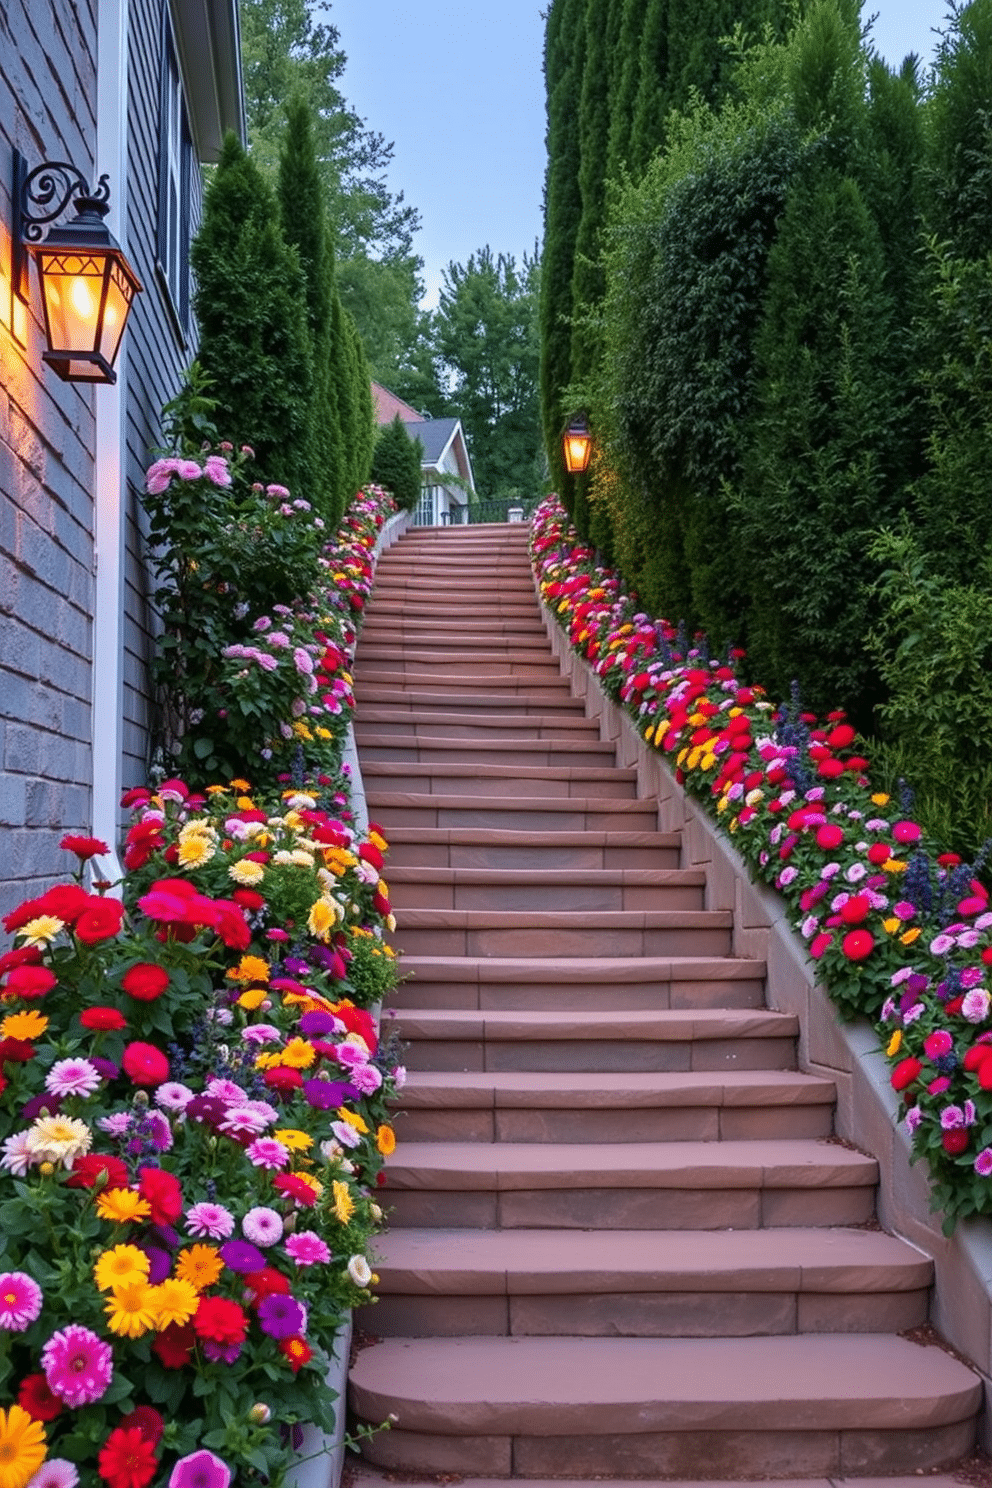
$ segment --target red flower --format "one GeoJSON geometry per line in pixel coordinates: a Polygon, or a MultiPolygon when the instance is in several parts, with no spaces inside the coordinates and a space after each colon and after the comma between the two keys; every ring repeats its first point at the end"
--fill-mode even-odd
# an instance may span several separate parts
{"type": "Polygon", "coordinates": [[[892,834],[897,843],[906,844],[916,842],[922,834],[921,829],[917,824],[906,820],[902,820],[895,823],[892,829],[892,834]]]}
{"type": "Polygon", "coordinates": [[[376,1052],[377,1042],[374,1020],[367,1010],[358,1008],[348,1003],[333,1004],[332,1010],[335,1016],[344,1023],[348,1032],[358,1033],[372,1053],[376,1052]]]}
{"type": "Polygon", "coordinates": [[[842,949],[845,956],[851,961],[863,961],[872,953],[875,943],[871,932],[863,929],[849,931],[842,941],[842,949]]]}
{"type": "Polygon", "coordinates": [[[195,1345],[195,1335],[192,1323],[180,1325],[172,1323],[159,1333],[152,1345],[152,1349],[166,1369],[177,1369],[185,1367],[192,1355],[195,1345]]]}
{"type": "Polygon", "coordinates": [[[20,1386],[18,1394],[18,1403],[36,1420],[44,1422],[53,1420],[61,1411],[63,1404],[62,1400],[51,1391],[43,1372],[25,1376],[20,1386]]]}
{"type": "Polygon", "coordinates": [[[94,944],[117,935],[120,931],[124,913],[124,906],[120,900],[95,895],[88,897],[88,904],[76,920],[75,931],[77,937],[86,944],[94,944]]]}
{"type": "Polygon", "coordinates": [[[279,1341],[278,1346],[279,1350],[287,1359],[294,1374],[313,1357],[313,1353],[305,1339],[299,1336],[292,1336],[279,1341]]]}
{"type": "Polygon", "coordinates": [[[40,998],[57,986],[57,978],[50,970],[42,966],[27,964],[13,968],[8,977],[4,987],[5,993],[27,1000],[40,998]]]}
{"type": "Polygon", "coordinates": [[[844,766],[841,761],[834,758],[827,758],[820,761],[817,767],[817,772],[821,778],[828,779],[835,779],[844,773],[844,766]]]}
{"type": "Polygon", "coordinates": [[[151,798],[151,792],[146,786],[128,788],[122,795],[120,803],[122,807],[127,808],[137,805],[145,806],[151,798]]]}
{"type": "Polygon", "coordinates": [[[140,868],[145,865],[157,850],[163,846],[164,840],[162,825],[159,821],[137,822],[128,832],[123,860],[125,868],[132,871],[140,868]]]}
{"type": "Polygon", "coordinates": [[[867,917],[871,909],[871,902],[866,894],[857,894],[851,896],[840,909],[840,915],[843,923],[851,925],[861,924],[867,917]]]}
{"type": "Polygon", "coordinates": [[[963,1067],[966,1071],[973,1072],[979,1069],[992,1055],[992,1047],[988,1044],[975,1044],[965,1052],[962,1062],[963,1067]]]}
{"type": "Polygon", "coordinates": [[[149,1405],[139,1405],[126,1416],[121,1423],[123,1428],[130,1428],[135,1427],[140,1430],[143,1437],[153,1448],[157,1446],[162,1436],[164,1429],[164,1422],[160,1413],[153,1407],[149,1405]]]}
{"type": "Polygon", "coordinates": [[[962,1128],[947,1130],[942,1135],[942,1146],[949,1155],[955,1156],[964,1152],[969,1144],[969,1135],[967,1130],[962,1128]]]}
{"type": "Polygon", "coordinates": [[[872,844],[868,849],[867,856],[869,862],[875,866],[879,866],[887,862],[892,855],[891,850],[888,845],[883,842],[877,842],[872,844]]]}
{"type": "Polygon", "coordinates": [[[26,1063],[35,1057],[35,1050],[33,1045],[27,1040],[5,1037],[0,1040],[0,1063],[26,1063]]]}
{"type": "Polygon", "coordinates": [[[247,1332],[248,1320],[242,1308],[232,1300],[217,1296],[202,1296],[193,1320],[193,1326],[197,1336],[224,1346],[243,1343],[247,1332]]]}
{"type": "Polygon", "coordinates": [[[98,1467],[100,1476],[113,1488],[145,1488],[157,1470],[158,1465],[153,1446],[146,1440],[138,1426],[115,1428],[98,1454],[98,1467]]]}
{"type": "Polygon", "coordinates": [[[118,1031],[124,1029],[127,1025],[126,1018],[116,1009],[108,1006],[97,1005],[84,1009],[79,1016],[81,1025],[91,1031],[118,1031]]]}
{"type": "Polygon", "coordinates": [[[314,1189],[303,1180],[291,1174],[277,1174],[273,1179],[273,1185],[282,1194],[293,1199],[305,1207],[312,1207],[316,1201],[316,1195],[314,1189]]]}
{"type": "Polygon", "coordinates": [[[172,1174],[158,1168],[150,1167],[143,1167],[138,1170],[139,1178],[139,1194],[151,1204],[151,1219],[154,1224],[168,1226],[174,1224],[182,1212],[182,1195],[179,1180],[172,1174]]]}
{"type": "Polygon", "coordinates": [[[816,840],[819,847],[825,851],[830,851],[840,846],[844,839],[844,829],[835,823],[828,823],[819,827],[816,834],[816,840]]]}
{"type": "Polygon", "coordinates": [[[159,998],[169,985],[169,974],[163,967],[150,963],[140,963],[127,970],[122,979],[122,987],[129,995],[137,1000],[149,1002],[159,998]]]}
{"type": "Polygon", "coordinates": [[[127,1187],[130,1181],[130,1175],[124,1162],[114,1155],[89,1153],[76,1158],[71,1172],[66,1181],[67,1186],[75,1188],[93,1188],[98,1186],[105,1188],[127,1187]]]}
{"type": "Polygon", "coordinates": [[[853,727],[845,722],[838,725],[827,734],[827,742],[834,750],[850,746],[854,741],[856,735],[853,727]]]}
{"type": "Polygon", "coordinates": [[[246,1289],[246,1300],[250,1306],[257,1308],[258,1304],[266,1297],[273,1294],[286,1295],[291,1294],[291,1283],[288,1277],[273,1267],[266,1267],[259,1271],[246,1274],[244,1278],[246,1289]]]}
{"type": "Polygon", "coordinates": [[[94,837],[66,834],[59,843],[60,848],[73,852],[83,861],[95,856],[109,853],[109,848],[105,842],[94,837]]]}
{"type": "Polygon", "coordinates": [[[234,891],[232,898],[242,909],[249,911],[256,911],[262,909],[266,902],[264,897],[255,890],[244,888],[239,888],[234,891]]]}
{"type": "Polygon", "coordinates": [[[893,1088],[898,1091],[905,1089],[917,1080],[923,1069],[922,1063],[914,1057],[909,1057],[900,1061],[891,1072],[890,1081],[893,1088]]]}
{"type": "Polygon", "coordinates": [[[140,1086],[151,1086],[160,1084],[169,1078],[169,1064],[165,1055],[152,1045],[136,1041],[127,1045],[123,1054],[122,1063],[124,1070],[130,1077],[134,1083],[140,1086]]]}
{"type": "Polygon", "coordinates": [[[11,949],[0,956],[0,977],[4,976],[7,972],[16,967],[26,964],[38,965],[42,959],[42,954],[39,948],[35,946],[23,946],[11,949]]]}
{"type": "Polygon", "coordinates": [[[264,1072],[263,1079],[266,1086],[279,1092],[288,1092],[294,1089],[302,1088],[303,1082],[302,1076],[298,1070],[284,1066],[274,1066],[264,1072]]]}

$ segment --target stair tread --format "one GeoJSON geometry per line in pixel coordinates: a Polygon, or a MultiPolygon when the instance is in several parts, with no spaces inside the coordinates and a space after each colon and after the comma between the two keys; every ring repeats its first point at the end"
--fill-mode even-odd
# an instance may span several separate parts
{"type": "MultiPolygon", "coordinates": [[[[405,1008],[395,1013],[404,1037],[459,1038],[529,1039],[543,1036],[560,1040],[645,1039],[661,1040],[714,1039],[770,1036],[778,1038],[796,1034],[799,1020],[792,1014],[765,1009],[674,1009],[615,1011],[575,1011],[405,1008]]],[[[404,958],[402,967],[414,958],[404,958]]]]}
{"type": "Polygon", "coordinates": [[[376,1239],[376,1268],[382,1278],[381,1291],[468,1295],[531,1295],[537,1292],[567,1295],[578,1289],[615,1293],[630,1290],[786,1290],[813,1292],[866,1289],[912,1290],[930,1285],[933,1263],[912,1245],[878,1230],[796,1228],[728,1231],[670,1231],[394,1229],[376,1239]]]}
{"type": "Polygon", "coordinates": [[[463,1104],[481,1108],[546,1107],[557,1110],[563,1104],[594,1107],[621,1100],[627,1109],[645,1105],[695,1105],[703,1102],[732,1108],[759,1104],[833,1103],[836,1088],[832,1080],[796,1071],[746,1071],[719,1072],[661,1071],[603,1073],[563,1071],[411,1071],[396,1103],[404,1109],[430,1105],[441,1109],[463,1104]]]}
{"type": "MultiPolygon", "coordinates": [[[[472,885],[498,884],[541,885],[549,883],[587,886],[590,882],[589,870],[578,869],[556,869],[456,868],[400,865],[386,866],[390,885],[402,882],[472,885]]],[[[702,869],[648,868],[616,868],[596,870],[595,882],[604,886],[687,887],[703,887],[707,876],[702,869]]]]}
{"type": "Polygon", "coordinates": [[[388,828],[389,844],[444,843],[459,845],[528,846],[534,844],[548,847],[557,851],[576,846],[614,846],[622,848],[647,847],[662,849],[677,849],[680,844],[679,834],[657,830],[596,829],[586,831],[577,829],[554,831],[475,826],[437,827],[396,825],[388,828]]]}
{"type": "MultiPolygon", "coordinates": [[[[362,767],[363,778],[422,777],[426,779],[509,779],[552,781],[586,781],[595,782],[603,778],[603,770],[594,766],[569,765],[549,766],[501,763],[449,762],[434,763],[430,762],[370,761],[362,767]]],[[[610,768],[609,778],[637,785],[637,772],[633,769],[610,768]]]]}
{"type": "Polygon", "coordinates": [[[504,1337],[387,1340],[360,1352],[351,1373],[353,1401],[364,1418],[374,1420],[395,1411],[400,1430],[439,1431],[454,1429],[463,1434],[539,1432],[558,1435],[726,1428],[746,1422],[748,1429],[829,1430],[856,1424],[859,1429],[937,1426],[965,1419],[979,1407],[982,1386],[978,1376],[940,1348],[922,1348],[897,1336],[808,1334],[734,1339],[672,1339],[504,1337]],[[549,1433],[549,1406],[555,1417],[549,1433]]]}

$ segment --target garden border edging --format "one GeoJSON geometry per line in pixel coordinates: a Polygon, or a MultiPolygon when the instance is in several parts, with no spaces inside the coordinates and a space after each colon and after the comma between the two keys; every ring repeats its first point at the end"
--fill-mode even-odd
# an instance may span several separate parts
{"type": "Polygon", "coordinates": [[[992,1399],[992,1223],[976,1219],[961,1221],[952,1237],[945,1237],[929,1205],[930,1190],[923,1168],[910,1165],[910,1142],[903,1126],[897,1123],[898,1103],[879,1042],[867,1019],[841,1024],[826,992],[817,984],[803,944],[778,897],[767,886],[750,881],[748,869],[729,840],[676,782],[660,756],[647,746],[630,719],[606,695],[595,672],[572,647],[542,597],[534,579],[546,629],[559,664],[605,740],[616,744],[618,764],[637,771],[639,795],[657,797],[659,830],[682,833],[682,866],[706,868],[705,908],[733,911],[734,923],[732,954],[765,959],[767,967],[767,997],[770,1008],[795,1014],[799,1021],[798,1062],[802,1070],[832,1079],[837,1086],[836,1134],[872,1154],[879,1163],[878,1217],[880,1224],[933,1258],[935,1276],[930,1319],[949,1344],[970,1360],[984,1381],[986,1403],[980,1430],[983,1449],[992,1451],[992,1424],[988,1407],[992,1399]]]}

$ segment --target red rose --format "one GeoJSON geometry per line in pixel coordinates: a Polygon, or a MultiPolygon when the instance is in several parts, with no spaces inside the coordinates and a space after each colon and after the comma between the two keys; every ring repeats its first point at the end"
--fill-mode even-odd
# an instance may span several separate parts
{"type": "Polygon", "coordinates": [[[126,1018],[116,1009],[108,1006],[96,1005],[83,1010],[79,1016],[80,1022],[83,1027],[91,1031],[118,1031],[127,1027],[126,1018]]]}
{"type": "Polygon", "coordinates": [[[179,1180],[172,1174],[155,1167],[143,1167],[138,1170],[139,1178],[139,1194],[151,1205],[151,1219],[153,1223],[166,1226],[174,1224],[182,1213],[182,1195],[179,1180]]]}
{"type": "Polygon", "coordinates": [[[953,1157],[964,1152],[969,1144],[969,1135],[966,1129],[959,1128],[946,1131],[942,1134],[942,1145],[947,1153],[953,1157]]]}
{"type": "Polygon", "coordinates": [[[44,1373],[27,1375],[21,1383],[18,1394],[18,1402],[35,1420],[45,1422],[53,1420],[63,1408],[63,1401],[51,1391],[44,1373]]]}
{"type": "Polygon", "coordinates": [[[113,1430],[98,1454],[98,1468],[100,1476],[107,1482],[110,1488],[145,1488],[157,1471],[158,1465],[153,1446],[145,1439],[140,1428],[135,1427],[118,1427],[113,1430]]]}
{"type": "Polygon", "coordinates": [[[60,848],[73,852],[83,861],[95,856],[109,854],[109,846],[101,840],[94,837],[72,835],[66,834],[59,843],[60,848]]]}
{"type": "Polygon", "coordinates": [[[172,1323],[159,1333],[152,1345],[152,1349],[166,1369],[177,1369],[185,1367],[192,1355],[195,1345],[195,1333],[191,1323],[181,1325],[172,1323]]]}
{"type": "Polygon", "coordinates": [[[122,987],[129,995],[137,1000],[149,1002],[155,1000],[163,994],[169,984],[169,973],[160,966],[150,963],[139,963],[128,970],[122,978],[122,987]]]}
{"type": "Polygon", "coordinates": [[[840,909],[840,915],[843,923],[851,925],[861,924],[867,917],[871,909],[871,902],[866,894],[857,894],[851,896],[840,909]]]}
{"type": "Polygon", "coordinates": [[[194,1331],[198,1337],[226,1346],[243,1343],[247,1332],[248,1319],[241,1307],[233,1301],[220,1296],[202,1296],[193,1320],[194,1331]]]}
{"type": "Polygon", "coordinates": [[[900,1061],[891,1072],[890,1082],[894,1090],[903,1090],[917,1080],[923,1069],[922,1063],[914,1057],[909,1057],[900,1061]]]}
{"type": "Polygon", "coordinates": [[[873,952],[875,942],[870,932],[863,929],[850,931],[842,941],[842,951],[851,961],[863,961],[873,952]]]}
{"type": "Polygon", "coordinates": [[[43,996],[57,985],[57,978],[50,970],[42,966],[27,964],[15,968],[10,972],[4,987],[5,993],[27,1000],[39,998],[43,996]]]}
{"type": "Polygon", "coordinates": [[[96,895],[88,897],[88,905],[77,918],[75,932],[78,938],[86,944],[94,944],[117,935],[120,931],[124,913],[123,903],[119,900],[96,895]]]}
{"type": "Polygon", "coordinates": [[[66,1178],[66,1186],[77,1188],[123,1188],[129,1186],[130,1178],[125,1162],[113,1155],[88,1153],[75,1159],[70,1175],[66,1178]]]}
{"type": "Polygon", "coordinates": [[[135,1041],[126,1046],[123,1054],[122,1063],[124,1070],[136,1085],[143,1086],[151,1086],[160,1084],[169,1078],[169,1064],[165,1055],[151,1044],[135,1041]]]}

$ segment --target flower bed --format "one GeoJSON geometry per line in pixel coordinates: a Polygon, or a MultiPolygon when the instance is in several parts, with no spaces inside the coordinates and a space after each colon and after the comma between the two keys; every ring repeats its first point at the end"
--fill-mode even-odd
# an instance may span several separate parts
{"type": "Polygon", "coordinates": [[[782,896],[823,982],[844,1018],[862,1014],[877,1021],[892,1067],[892,1084],[902,1095],[914,1154],[929,1164],[934,1207],[943,1211],[948,1230],[960,1215],[992,1213],[992,1003],[986,984],[992,957],[992,914],[978,870],[927,841],[911,814],[871,787],[867,760],[855,752],[856,736],[840,712],[819,723],[797,705],[774,706],[760,687],[745,685],[736,673],[740,653],[714,661],[699,640],[690,644],[671,625],[645,615],[614,573],[597,566],[592,551],[579,543],[557,499],[549,498],[535,513],[531,553],[543,598],[577,650],[594,669],[606,694],[626,710],[645,742],[671,763],[678,781],[712,813],[756,877],[774,886],[782,896]]]}
{"type": "MultiPolygon", "coordinates": [[[[0,964],[0,1488],[146,1488],[227,1488],[227,1484],[279,1483],[294,1459],[304,1423],[333,1432],[336,1400],[325,1380],[336,1333],[352,1305],[370,1298],[369,1239],[382,1218],[376,1198],[383,1160],[395,1144],[385,1105],[403,1075],[394,1048],[379,1039],[372,1009],[396,978],[384,932],[392,927],[380,831],[356,829],[341,778],[335,771],[287,781],[281,791],[255,794],[243,779],[194,790],[178,779],[129,791],[122,883],[93,880],[106,843],[72,835],[62,842],[75,868],[67,880],[6,916],[13,943],[0,964]]],[[[386,505],[375,495],[349,517],[346,550],[329,548],[319,612],[355,617],[371,585],[372,550],[386,505]]],[[[343,676],[350,701],[349,636],[331,663],[325,630],[318,687],[343,676]]],[[[293,662],[297,679],[316,675],[293,662]]]]}

